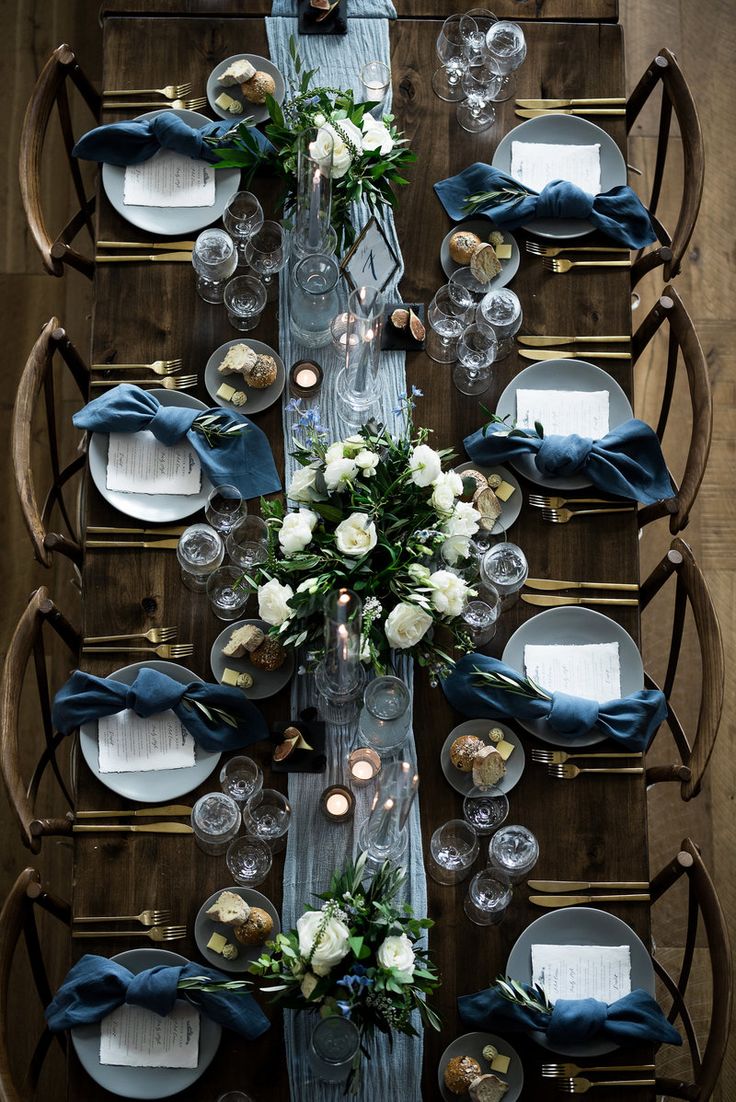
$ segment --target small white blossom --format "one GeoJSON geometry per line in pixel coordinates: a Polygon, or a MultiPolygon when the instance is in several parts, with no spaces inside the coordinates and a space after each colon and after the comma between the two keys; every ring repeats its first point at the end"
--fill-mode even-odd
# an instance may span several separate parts
{"type": "Polygon", "coordinates": [[[414,448],[409,462],[412,480],[417,486],[423,487],[431,485],[441,473],[441,460],[439,454],[428,446],[421,444],[414,448]]]}

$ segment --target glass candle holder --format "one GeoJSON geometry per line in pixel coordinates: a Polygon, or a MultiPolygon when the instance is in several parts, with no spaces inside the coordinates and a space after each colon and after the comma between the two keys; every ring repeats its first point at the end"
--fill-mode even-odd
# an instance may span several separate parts
{"type": "Polygon", "coordinates": [[[294,263],[308,256],[316,253],[334,258],[337,254],[338,239],[336,230],[330,225],[322,234],[318,247],[311,247],[308,241],[300,237],[292,236],[291,251],[291,259],[294,263]]]}
{"type": "Polygon", "coordinates": [[[351,292],[348,299],[348,326],[346,342],[346,364],[337,377],[335,389],[338,413],[347,426],[361,428],[375,411],[378,400],[377,376],[380,362],[381,338],[385,305],[384,297],[376,287],[364,286],[351,292]]]}
{"type": "Polygon", "coordinates": [[[508,288],[500,288],[485,295],[478,306],[478,318],[495,332],[498,347],[496,359],[504,359],[513,352],[515,347],[515,336],[522,324],[523,316],[521,305],[517,295],[508,288]]]}
{"type": "Polygon", "coordinates": [[[247,756],[236,756],[226,761],[219,772],[219,778],[223,791],[239,803],[244,803],[262,789],[263,781],[263,774],[257,763],[247,756]]]}
{"type": "Polygon", "coordinates": [[[341,785],[332,785],[325,789],[320,798],[320,810],[324,817],[329,821],[336,823],[346,822],[353,818],[355,810],[355,797],[348,787],[341,785]]]}
{"type": "Polygon", "coordinates": [[[241,886],[255,887],[266,879],[272,867],[272,854],[268,845],[256,837],[248,836],[235,839],[228,847],[226,855],[226,864],[235,882],[241,886]]]}
{"type": "Polygon", "coordinates": [[[333,320],[330,327],[332,343],[334,348],[345,357],[347,353],[348,341],[353,346],[357,344],[359,338],[355,328],[355,320],[346,312],[341,312],[333,320]]]}
{"type": "Polygon", "coordinates": [[[407,686],[400,679],[393,676],[384,676],[376,678],[368,684],[364,692],[363,705],[359,719],[359,731],[362,741],[383,757],[389,756],[403,746],[411,725],[411,695],[407,686]]]}
{"type": "Polygon", "coordinates": [[[328,720],[343,724],[353,721],[356,709],[356,701],[361,693],[365,676],[360,660],[362,616],[362,602],[356,594],[347,588],[342,588],[327,595],[324,602],[324,655],[315,672],[315,683],[324,703],[324,709],[329,710],[328,720]]]}
{"type": "Polygon", "coordinates": [[[487,867],[477,873],[470,882],[464,905],[465,915],[476,925],[496,925],[501,922],[512,899],[512,888],[503,874],[487,867]]]}
{"type": "Polygon", "coordinates": [[[370,813],[360,830],[358,840],[360,850],[366,852],[369,871],[374,871],[386,860],[397,860],[403,853],[407,844],[406,822],[418,788],[419,778],[411,763],[404,761],[394,761],[384,767],[378,779],[370,813]]]}
{"type": "Polygon", "coordinates": [[[308,254],[297,263],[293,271],[290,310],[290,327],[297,340],[307,348],[318,348],[329,344],[331,339],[331,325],[339,304],[338,290],[339,268],[334,258],[320,253],[308,254]]]}
{"type": "Polygon", "coordinates": [[[475,786],[465,795],[463,803],[463,812],[465,820],[471,825],[477,835],[486,835],[490,834],[504,823],[508,815],[509,803],[507,796],[495,786],[475,786]]]}
{"type": "Polygon", "coordinates": [[[229,321],[232,327],[239,331],[248,331],[253,329],[259,324],[267,299],[267,291],[261,280],[251,275],[239,275],[229,281],[224,291],[224,300],[229,321]]]}
{"type": "Polygon", "coordinates": [[[374,103],[378,108],[386,97],[391,83],[391,71],[388,65],[380,61],[373,60],[363,65],[360,71],[360,79],[362,87],[364,102],[374,103]]]}
{"type": "Polygon", "coordinates": [[[313,1030],[308,1055],[309,1064],[317,1078],[325,1082],[342,1083],[347,1080],[360,1047],[360,1035],[357,1027],[352,1021],[339,1015],[335,1015],[328,1017],[320,1018],[313,1030]]]}
{"type": "Polygon", "coordinates": [[[194,592],[205,592],[207,579],[222,563],[224,558],[224,546],[221,536],[208,524],[201,523],[188,526],[177,543],[177,558],[181,568],[181,579],[184,587],[194,592]]]}
{"type": "Polygon", "coordinates": [[[299,135],[297,163],[296,215],[293,235],[295,248],[304,252],[320,252],[330,227],[331,199],[331,181],[333,154],[333,138],[327,130],[310,127],[299,135]]]}
{"type": "Polygon", "coordinates": [[[205,517],[212,528],[219,533],[226,534],[234,527],[247,512],[247,504],[243,499],[237,487],[233,485],[225,484],[213,488],[210,493],[205,508],[205,517]]]}
{"type": "Polygon", "coordinates": [[[539,855],[539,847],[536,837],[527,827],[516,824],[503,827],[494,834],[489,845],[489,860],[491,867],[506,876],[511,883],[524,880],[536,865],[539,855]]]}
{"type": "Polygon", "coordinates": [[[453,885],[461,882],[467,878],[479,852],[479,844],[475,830],[465,820],[452,820],[435,829],[430,844],[430,859],[427,869],[428,874],[435,882],[445,885],[453,885]]]}
{"type": "Polygon", "coordinates": [[[217,618],[224,621],[233,621],[242,617],[252,592],[246,583],[238,584],[242,577],[242,569],[234,566],[221,566],[208,577],[206,589],[211,608],[217,618]]]}
{"type": "Polygon", "coordinates": [[[192,252],[192,264],[195,272],[197,292],[202,299],[210,303],[223,303],[226,284],[238,266],[238,254],[232,239],[225,231],[218,229],[206,229],[196,238],[192,252]]]}
{"type": "Polygon", "coordinates": [[[261,839],[270,849],[273,854],[284,850],[291,816],[291,807],[286,797],[281,793],[272,789],[262,789],[247,801],[242,813],[243,823],[248,834],[261,839]]]}
{"type": "Polygon", "coordinates": [[[191,817],[191,824],[197,844],[206,853],[213,855],[225,853],[230,843],[238,834],[241,823],[240,809],[235,801],[227,794],[220,792],[213,792],[200,797],[192,808],[191,817]]]}
{"type": "Polygon", "coordinates": [[[372,783],[380,772],[382,764],[379,754],[373,749],[369,747],[359,747],[350,752],[348,759],[349,782],[355,787],[364,787],[372,783]]]}
{"type": "Polygon", "coordinates": [[[524,584],[528,575],[528,563],[521,549],[511,542],[500,542],[490,547],[483,556],[480,566],[481,581],[483,585],[495,588],[502,600],[502,610],[509,607],[518,599],[518,593],[524,584]]]}
{"type": "Polygon", "coordinates": [[[289,389],[292,396],[301,398],[310,399],[316,397],[321,388],[324,375],[321,365],[312,360],[299,360],[292,365],[289,374],[289,389]]]}

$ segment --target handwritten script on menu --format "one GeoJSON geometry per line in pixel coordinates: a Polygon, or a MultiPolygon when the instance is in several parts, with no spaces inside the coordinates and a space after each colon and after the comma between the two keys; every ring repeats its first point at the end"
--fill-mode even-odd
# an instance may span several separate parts
{"type": "Polygon", "coordinates": [[[100,773],[133,772],[194,767],[195,762],[195,745],[192,736],[184,729],[176,715],[171,710],[149,717],[142,717],[127,709],[113,715],[102,717],[98,721],[98,744],[100,773]]]}
{"type": "Polygon", "coordinates": [[[561,692],[601,703],[621,698],[620,662],[618,642],[572,645],[526,645],[524,649],[524,662],[526,673],[535,683],[550,692],[561,692]]]}
{"type": "Polygon", "coordinates": [[[605,391],[588,392],[552,390],[546,391],[518,389],[516,393],[518,427],[533,429],[536,421],[541,423],[547,436],[577,434],[596,440],[609,432],[609,393],[605,391]]]}
{"type": "Polygon", "coordinates": [[[199,1012],[193,1006],[178,1000],[166,1018],[144,1008],[124,1004],[102,1020],[100,1032],[100,1064],[115,1065],[135,1067],[194,1068],[198,1066],[200,1022],[199,1012]]]}
{"type": "Polygon", "coordinates": [[[148,160],[140,164],[126,166],[124,178],[124,204],[129,205],[156,207],[203,207],[215,205],[215,171],[211,165],[168,150],[161,150],[148,160]]]}
{"type": "Polygon", "coordinates": [[[149,494],[190,495],[199,493],[201,486],[201,465],[193,449],[187,443],[165,446],[149,430],[136,433],[109,433],[107,476],[107,488],[112,491],[149,494]]]}
{"type": "Polygon", "coordinates": [[[595,998],[609,1004],[630,993],[631,989],[630,970],[630,949],[628,945],[611,946],[532,944],[532,981],[542,987],[553,1004],[559,999],[572,999],[595,998]]]}

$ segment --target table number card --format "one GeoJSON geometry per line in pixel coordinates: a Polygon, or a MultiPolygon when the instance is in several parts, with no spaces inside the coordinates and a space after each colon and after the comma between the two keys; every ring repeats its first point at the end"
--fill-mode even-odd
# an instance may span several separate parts
{"type": "Polygon", "coordinates": [[[524,662],[526,673],[535,683],[549,692],[560,692],[600,702],[621,698],[619,643],[607,643],[575,645],[526,645],[524,649],[524,662]]]}
{"type": "Polygon", "coordinates": [[[601,191],[600,145],[565,145],[541,143],[527,143],[513,141],[511,148],[511,175],[529,188],[540,193],[548,183],[557,180],[567,180],[589,194],[596,195],[601,191]]]}
{"type": "Polygon", "coordinates": [[[123,204],[150,207],[200,207],[213,206],[215,201],[215,170],[211,165],[168,150],[161,150],[147,161],[125,167],[123,204]]]}
{"type": "Polygon", "coordinates": [[[149,494],[192,495],[199,493],[201,486],[201,464],[193,449],[186,443],[167,446],[158,441],[151,431],[133,433],[109,433],[107,473],[107,488],[112,491],[149,494]]]}
{"type": "Polygon", "coordinates": [[[531,946],[532,958],[532,982],[541,986],[552,1004],[559,999],[573,999],[594,998],[610,1004],[631,992],[631,978],[630,949],[628,945],[616,946],[569,946],[545,944],[531,946]]]}
{"type": "Polygon", "coordinates": [[[199,1012],[188,1003],[177,1001],[169,1014],[165,1018],[147,1009],[124,1004],[102,1020],[100,1030],[100,1064],[115,1065],[133,1067],[194,1068],[198,1067],[200,1022],[199,1012]]]}
{"type": "Polygon", "coordinates": [[[516,391],[517,423],[519,427],[533,429],[536,422],[542,423],[545,435],[569,435],[574,433],[597,441],[609,432],[609,391],[584,392],[557,390],[532,390],[520,389],[516,391]]]}
{"type": "Polygon", "coordinates": [[[131,710],[127,710],[100,718],[98,724],[99,769],[101,773],[136,772],[194,767],[195,762],[195,746],[193,738],[183,727],[172,710],[148,717],[141,717],[131,710]]]}

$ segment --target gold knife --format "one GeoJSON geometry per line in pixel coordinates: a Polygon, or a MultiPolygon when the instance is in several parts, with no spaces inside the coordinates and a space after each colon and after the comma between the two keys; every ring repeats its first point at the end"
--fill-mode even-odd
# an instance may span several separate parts
{"type": "Polygon", "coordinates": [[[108,248],[112,249],[127,248],[131,249],[174,250],[192,250],[194,246],[195,242],[191,240],[175,241],[149,242],[97,240],[97,248],[108,248]]]}
{"type": "Polygon", "coordinates": [[[85,810],[76,812],[76,818],[125,818],[129,817],[178,816],[190,816],[192,809],[189,805],[167,805],[165,806],[144,808],[132,810],[104,811],[85,810]]]}
{"type": "Polygon", "coordinates": [[[603,105],[611,106],[616,105],[626,105],[626,99],[622,97],[614,97],[610,98],[581,98],[559,99],[516,99],[516,105],[521,108],[532,109],[558,108],[603,105]]]}
{"type": "Polygon", "coordinates": [[[192,251],[178,251],[174,252],[167,252],[148,254],[122,255],[104,255],[96,254],[95,261],[99,263],[108,262],[149,262],[162,261],[166,262],[175,261],[187,262],[191,263],[192,257],[192,251]]]}
{"type": "Polygon", "coordinates": [[[122,832],[155,833],[190,834],[194,832],[189,824],[174,822],[158,822],[160,823],[138,824],[73,824],[73,832],[122,832]]]}
{"type": "Polygon", "coordinates": [[[634,583],[584,582],[579,582],[531,578],[527,578],[524,584],[530,588],[542,590],[591,589],[619,590],[637,592],[639,588],[638,584],[634,583]]]}
{"type": "Polygon", "coordinates": [[[85,544],[86,548],[100,549],[105,548],[128,549],[136,549],[141,548],[145,549],[168,550],[176,550],[179,541],[176,539],[165,539],[154,541],[142,541],[138,540],[126,541],[104,540],[87,540],[85,544]]]}
{"type": "Polygon", "coordinates": [[[522,601],[535,606],[547,607],[596,604],[594,605],[635,606],[639,604],[638,600],[633,598],[614,598],[592,597],[558,596],[521,593],[522,601]]]}
{"type": "MultiPolygon", "coordinates": [[[[611,336],[585,336],[581,337],[575,336],[570,337],[554,336],[535,336],[529,335],[517,337],[518,343],[528,347],[554,347],[558,345],[563,345],[583,343],[629,343],[631,338],[625,335],[611,336]]],[[[621,252],[626,250],[611,250],[621,252]]]]}
{"type": "Polygon", "coordinates": [[[529,903],[545,908],[557,908],[578,905],[584,905],[604,903],[649,902],[650,898],[649,894],[640,894],[562,895],[533,895],[529,897],[529,903]]]}
{"type": "Polygon", "coordinates": [[[155,528],[134,528],[98,526],[90,525],[86,529],[87,533],[104,534],[140,535],[153,536],[163,535],[168,536],[181,536],[186,529],[182,526],[155,528]]]}
{"type": "Polygon", "coordinates": [[[589,108],[571,109],[533,109],[535,110],[515,109],[515,116],[529,119],[551,115],[585,117],[592,116],[596,117],[607,116],[625,116],[626,112],[626,108],[605,108],[587,107],[589,108]]]}
{"type": "Polygon", "coordinates": [[[595,882],[543,880],[530,880],[526,882],[532,891],[551,892],[575,892],[586,891],[590,889],[620,889],[649,890],[649,882],[595,882]]]}
{"type": "Polygon", "coordinates": [[[630,360],[632,355],[628,352],[616,352],[586,349],[578,351],[564,351],[539,349],[521,348],[518,354],[523,358],[535,361],[565,359],[577,359],[583,356],[590,358],[625,360],[630,360]]]}

